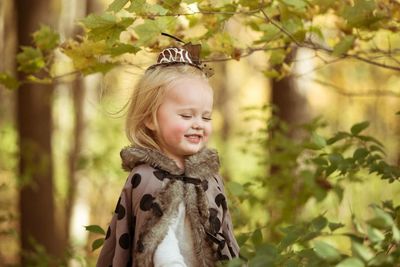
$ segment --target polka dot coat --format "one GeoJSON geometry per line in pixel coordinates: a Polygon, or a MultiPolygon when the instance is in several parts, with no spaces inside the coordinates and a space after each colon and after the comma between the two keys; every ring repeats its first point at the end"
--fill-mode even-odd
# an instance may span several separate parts
{"type": "Polygon", "coordinates": [[[167,233],[168,226],[172,218],[177,215],[178,205],[183,201],[186,208],[186,215],[191,221],[194,253],[198,262],[196,266],[215,266],[218,261],[237,257],[239,253],[239,248],[232,231],[233,229],[222,180],[218,174],[219,164],[218,156],[215,150],[205,149],[185,159],[185,171],[180,170],[175,163],[158,151],[136,147],[126,147],[121,152],[124,169],[131,171],[117,202],[115,212],[107,231],[104,244],[96,266],[100,267],[119,266],[153,266],[153,256],[156,249],[167,233]]]}

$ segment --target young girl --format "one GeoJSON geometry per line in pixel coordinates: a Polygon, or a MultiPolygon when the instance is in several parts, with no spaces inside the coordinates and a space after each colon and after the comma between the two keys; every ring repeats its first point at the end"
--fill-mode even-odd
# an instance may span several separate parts
{"type": "Polygon", "coordinates": [[[125,148],[121,151],[122,165],[130,174],[120,196],[97,263],[98,267],[121,266],[154,267],[169,266],[215,266],[218,261],[238,257],[239,248],[233,234],[233,229],[225,195],[223,182],[218,173],[219,161],[216,151],[206,148],[206,144],[212,132],[211,117],[213,102],[213,93],[206,76],[207,72],[195,57],[183,48],[172,47],[162,51],[155,65],[148,68],[134,91],[127,116],[126,128],[127,136],[133,145],[125,148]]]}

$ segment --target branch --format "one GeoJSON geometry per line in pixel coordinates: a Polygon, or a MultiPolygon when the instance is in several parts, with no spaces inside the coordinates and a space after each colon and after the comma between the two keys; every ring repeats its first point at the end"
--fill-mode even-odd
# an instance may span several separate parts
{"type": "Polygon", "coordinates": [[[313,81],[322,85],[327,86],[333,88],[335,92],[341,95],[349,97],[378,97],[376,96],[385,97],[393,97],[400,98],[400,93],[395,92],[391,91],[375,90],[366,90],[365,92],[361,93],[357,93],[351,92],[347,89],[343,88],[331,83],[324,81],[320,79],[313,79],[313,81]]]}
{"type": "MultiPolygon", "coordinates": [[[[324,51],[330,54],[334,53],[333,52],[333,49],[321,46],[314,43],[312,41],[300,42],[289,32],[281,25],[276,21],[272,19],[266,14],[264,10],[260,9],[261,13],[263,14],[267,21],[268,22],[269,22],[277,28],[294,42],[298,47],[309,48],[311,49],[324,51]]],[[[390,69],[397,71],[400,71],[400,66],[389,65],[374,61],[370,59],[354,54],[345,53],[340,57],[347,58],[353,58],[366,63],[380,67],[390,69]]]]}
{"type": "Polygon", "coordinates": [[[302,47],[303,47],[303,45],[295,39],[293,35],[284,28],[283,26],[279,25],[279,23],[275,21],[268,16],[263,9],[260,9],[261,13],[263,14],[267,21],[268,22],[269,22],[275,26],[277,28],[291,39],[297,46],[302,47]]]}

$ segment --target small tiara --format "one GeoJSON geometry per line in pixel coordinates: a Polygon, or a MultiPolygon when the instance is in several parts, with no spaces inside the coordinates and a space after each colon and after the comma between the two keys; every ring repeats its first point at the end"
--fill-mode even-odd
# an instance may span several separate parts
{"type": "Polygon", "coordinates": [[[178,64],[185,64],[190,65],[199,69],[207,76],[205,77],[211,77],[214,73],[213,69],[205,64],[201,63],[200,58],[201,45],[199,44],[194,45],[189,42],[182,47],[172,47],[166,48],[162,50],[157,59],[157,64],[151,65],[148,69],[154,68],[158,66],[168,66],[178,64]]]}

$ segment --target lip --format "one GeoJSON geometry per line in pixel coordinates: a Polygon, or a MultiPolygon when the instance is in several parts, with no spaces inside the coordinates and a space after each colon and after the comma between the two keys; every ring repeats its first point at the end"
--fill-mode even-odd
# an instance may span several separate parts
{"type": "Polygon", "coordinates": [[[187,134],[185,135],[184,135],[187,140],[191,143],[197,144],[200,143],[203,137],[202,135],[198,134],[187,134]]]}

